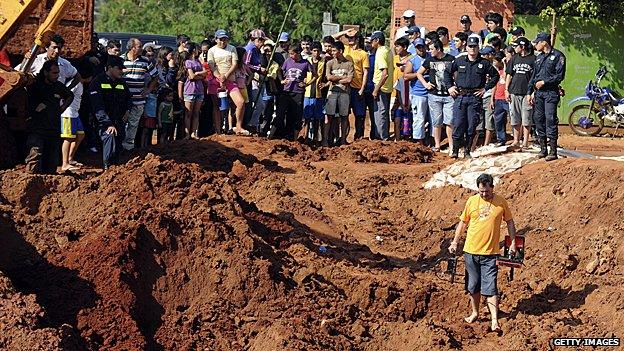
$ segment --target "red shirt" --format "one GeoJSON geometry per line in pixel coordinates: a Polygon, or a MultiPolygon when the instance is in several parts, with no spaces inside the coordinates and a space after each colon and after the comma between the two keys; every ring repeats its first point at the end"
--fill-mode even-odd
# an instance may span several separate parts
{"type": "Polygon", "coordinates": [[[496,90],[494,95],[494,99],[497,100],[505,100],[505,73],[504,69],[500,69],[499,72],[500,77],[498,82],[496,86],[496,90]]]}
{"type": "Polygon", "coordinates": [[[0,49],[0,64],[2,64],[6,66],[11,66],[11,63],[9,59],[8,53],[4,47],[1,51],[0,49]]]}

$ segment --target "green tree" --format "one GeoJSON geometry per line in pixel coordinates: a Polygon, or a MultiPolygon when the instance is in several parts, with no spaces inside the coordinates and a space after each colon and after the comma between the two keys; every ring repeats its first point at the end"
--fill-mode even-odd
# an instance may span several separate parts
{"type": "MultiPolygon", "coordinates": [[[[243,43],[247,32],[254,28],[262,28],[274,37],[278,36],[280,27],[287,10],[290,0],[239,0],[234,7],[230,0],[211,0],[207,1],[187,0],[168,1],[164,0],[103,0],[99,5],[95,26],[97,31],[120,32],[132,32],[169,35],[188,34],[196,41],[222,27],[230,32],[235,42],[243,43]]],[[[389,26],[391,0],[293,0],[293,5],[285,24],[284,30],[290,33],[292,37],[298,38],[307,34],[319,39],[322,33],[322,12],[332,12],[336,21],[343,24],[359,24],[370,30],[385,29],[389,26]]]]}
{"type": "MultiPolygon", "coordinates": [[[[599,19],[613,22],[615,24],[620,23],[624,23],[624,17],[622,16],[624,12],[624,1],[618,0],[536,0],[537,4],[541,10],[541,15],[546,16],[552,16],[553,12],[559,15],[577,16],[587,18],[599,19]]],[[[518,1],[522,3],[527,1],[518,1]]]]}

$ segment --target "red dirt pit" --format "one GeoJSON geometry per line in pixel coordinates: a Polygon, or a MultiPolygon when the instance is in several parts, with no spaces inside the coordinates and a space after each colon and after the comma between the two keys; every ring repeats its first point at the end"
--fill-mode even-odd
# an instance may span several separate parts
{"type": "Polygon", "coordinates": [[[551,337],[624,336],[624,295],[620,286],[624,273],[624,206],[624,164],[619,162],[566,159],[550,163],[537,162],[504,177],[496,191],[508,199],[519,231],[527,236],[526,266],[508,283],[508,268],[500,268],[502,336],[486,332],[489,317],[485,311],[476,323],[468,325],[461,320],[470,311],[460,278],[454,285],[430,270],[436,260],[446,255],[457,217],[471,191],[455,187],[424,190],[421,185],[451,160],[410,143],[358,143],[328,150],[315,150],[297,143],[223,136],[193,141],[182,141],[134,153],[126,163],[99,175],[89,171],[71,176],[32,176],[17,170],[0,171],[0,349],[43,350],[399,350],[446,349],[548,350],[551,337]]]}

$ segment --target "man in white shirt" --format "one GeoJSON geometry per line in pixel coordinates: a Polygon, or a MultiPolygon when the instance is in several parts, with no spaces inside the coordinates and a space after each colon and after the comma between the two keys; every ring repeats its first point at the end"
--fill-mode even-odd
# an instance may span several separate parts
{"type": "Polygon", "coordinates": [[[407,36],[409,27],[416,26],[420,28],[421,33],[420,37],[424,38],[427,31],[425,27],[415,24],[415,18],[416,14],[413,10],[407,9],[409,10],[404,11],[403,16],[404,26],[397,29],[395,33],[395,40],[399,38],[407,36]]]}
{"type": "MultiPolygon", "coordinates": [[[[40,71],[46,61],[51,60],[56,60],[58,63],[60,71],[58,81],[66,85],[71,89],[80,82],[80,77],[76,68],[68,61],[60,56],[60,53],[65,43],[64,39],[58,34],[52,37],[49,44],[46,48],[46,52],[41,54],[37,55],[29,70],[33,75],[37,75],[40,71]]],[[[23,63],[19,65],[16,69],[21,69],[28,59],[29,53],[23,63]]]]}

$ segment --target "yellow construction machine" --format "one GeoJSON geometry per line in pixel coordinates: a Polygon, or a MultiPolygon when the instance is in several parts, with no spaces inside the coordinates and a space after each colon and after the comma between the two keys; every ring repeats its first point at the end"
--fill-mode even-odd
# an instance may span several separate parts
{"type": "MultiPolygon", "coordinates": [[[[0,102],[12,91],[23,87],[27,84],[30,78],[23,72],[28,72],[34,60],[39,49],[47,45],[66,8],[70,1],[68,0],[57,0],[44,21],[39,27],[34,38],[34,44],[30,52],[30,58],[19,72],[8,66],[0,64],[0,102]]],[[[0,3],[0,49],[2,49],[18,28],[25,23],[28,18],[44,0],[2,0],[0,3]]]]}

